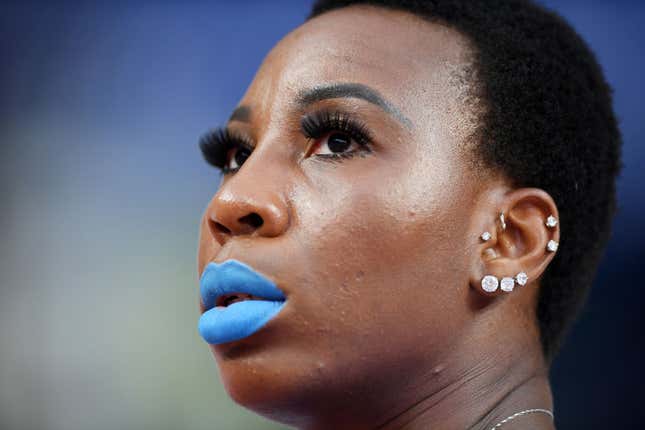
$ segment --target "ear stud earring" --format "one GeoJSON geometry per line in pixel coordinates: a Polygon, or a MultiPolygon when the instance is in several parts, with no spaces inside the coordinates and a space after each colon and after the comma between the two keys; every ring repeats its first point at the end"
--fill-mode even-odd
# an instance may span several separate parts
{"type": "Polygon", "coordinates": [[[489,292],[493,292],[497,290],[499,283],[499,282],[498,278],[492,275],[487,275],[482,278],[481,284],[484,291],[489,292]]]}
{"type": "Polygon", "coordinates": [[[500,288],[501,290],[506,292],[510,292],[513,290],[515,282],[513,278],[509,277],[503,277],[500,283],[500,288]]]}
{"type": "MultiPolygon", "coordinates": [[[[485,242],[491,239],[492,237],[491,233],[488,231],[484,231],[480,236],[481,240],[485,242]]],[[[499,215],[500,225],[501,225],[501,229],[504,230],[506,229],[506,224],[503,212],[502,211],[499,215]]]]}
{"type": "MultiPolygon", "coordinates": [[[[552,229],[558,224],[558,220],[552,214],[547,217],[545,224],[548,228],[552,229]]],[[[558,248],[558,242],[554,240],[549,240],[546,246],[547,251],[551,252],[555,252],[558,248]]]]}
{"type": "Polygon", "coordinates": [[[554,240],[549,240],[546,247],[548,251],[553,252],[555,252],[558,248],[559,243],[554,240]]]}
{"type": "MultiPolygon", "coordinates": [[[[508,276],[501,279],[501,282],[495,275],[485,275],[480,282],[483,290],[490,293],[497,291],[498,288],[505,292],[509,292],[513,291],[516,283],[521,286],[528,284],[528,274],[522,270],[513,277],[508,276]]],[[[558,224],[558,220],[553,215],[549,215],[545,221],[545,225],[549,228],[553,228],[558,224]]],[[[558,248],[558,242],[554,240],[549,240],[546,247],[549,252],[555,252],[558,248]]],[[[485,242],[491,239],[492,237],[491,233],[485,230],[479,237],[485,242]]],[[[506,229],[506,224],[503,212],[500,212],[499,217],[502,231],[506,229]]]]}
{"type": "Polygon", "coordinates": [[[528,277],[526,273],[522,271],[518,273],[515,277],[504,277],[500,280],[496,277],[492,275],[487,275],[483,277],[481,281],[481,285],[484,291],[491,293],[496,291],[499,287],[502,291],[507,292],[511,292],[514,288],[516,283],[521,286],[525,286],[528,281],[528,277]]]}
{"type": "Polygon", "coordinates": [[[556,218],[552,215],[549,215],[546,220],[545,225],[550,228],[554,228],[557,224],[558,222],[556,218]]]}

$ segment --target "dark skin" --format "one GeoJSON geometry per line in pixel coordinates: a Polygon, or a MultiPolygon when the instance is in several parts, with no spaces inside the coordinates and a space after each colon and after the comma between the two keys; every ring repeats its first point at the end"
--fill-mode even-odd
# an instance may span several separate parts
{"type": "MultiPolygon", "coordinates": [[[[202,217],[198,266],[200,275],[208,262],[234,258],[245,262],[274,281],[289,298],[282,311],[257,332],[245,339],[211,346],[225,388],[235,402],[266,417],[301,429],[488,429],[510,415],[529,408],[553,409],[547,366],[541,352],[535,312],[540,277],[554,255],[544,250],[549,239],[559,240],[559,226],[550,230],[543,225],[548,214],[558,215],[554,200],[541,189],[514,187],[511,180],[477,162],[474,150],[475,109],[458,74],[468,63],[468,41],[456,31],[406,13],[367,6],[354,6],[324,14],[300,26],[279,42],[266,57],[227,127],[249,137],[256,147],[237,172],[226,175],[202,217]],[[367,125],[374,139],[371,152],[333,164],[318,157],[331,151],[328,136],[308,140],[299,129],[301,115],[321,107],[344,110],[367,125]],[[387,103],[373,103],[356,93],[344,98],[332,92],[303,106],[302,91],[331,83],[357,83],[375,90],[387,103]],[[513,276],[522,270],[528,274],[529,283],[509,293],[483,291],[480,282],[484,275],[513,276]],[[507,229],[501,230],[498,213],[505,213],[507,229]],[[479,236],[485,230],[493,237],[484,243],[479,236]]],[[[527,414],[506,423],[502,429],[554,429],[546,414],[527,414]]],[[[362,151],[356,142],[342,152],[362,151]]],[[[233,148],[229,158],[231,167],[237,167],[233,148]]]]}

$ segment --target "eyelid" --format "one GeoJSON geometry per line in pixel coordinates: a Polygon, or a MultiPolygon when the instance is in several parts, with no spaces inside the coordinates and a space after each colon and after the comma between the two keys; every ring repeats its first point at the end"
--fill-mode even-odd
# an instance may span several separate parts
{"type": "Polygon", "coordinates": [[[237,171],[242,167],[243,163],[237,167],[233,168],[229,168],[230,161],[235,159],[236,153],[242,149],[246,149],[249,154],[247,158],[252,154],[254,150],[254,146],[249,144],[244,140],[240,140],[233,145],[228,148],[224,158],[224,165],[221,169],[224,174],[233,173],[237,171]],[[234,150],[233,154],[230,159],[227,159],[228,153],[232,148],[234,150]]]}
{"type": "Polygon", "coordinates": [[[245,134],[235,129],[228,126],[225,126],[223,129],[228,133],[229,137],[235,141],[237,146],[243,146],[248,149],[252,150],[256,147],[252,139],[245,134]]]}
{"type": "Polygon", "coordinates": [[[226,158],[230,149],[242,147],[247,149],[251,153],[254,148],[251,140],[243,134],[227,127],[218,127],[209,131],[202,136],[199,141],[199,145],[202,155],[207,163],[219,169],[224,171],[227,163],[226,158]]]}
{"type": "MultiPolygon", "coordinates": [[[[340,108],[322,108],[302,115],[300,121],[300,131],[307,139],[318,139],[334,131],[339,131],[346,134],[359,144],[361,150],[353,151],[346,154],[364,151],[371,152],[373,141],[372,134],[366,124],[355,115],[340,108]]],[[[231,149],[245,148],[251,155],[255,148],[254,142],[243,133],[227,126],[219,127],[205,134],[200,141],[200,146],[203,155],[208,163],[221,170],[224,174],[235,172],[241,168],[228,169],[229,160],[226,159],[231,149]]],[[[309,152],[310,146],[304,149],[300,160],[304,159],[309,152]]],[[[318,158],[327,158],[328,154],[314,154],[318,158]]]]}
{"type": "Polygon", "coordinates": [[[366,124],[355,115],[347,112],[342,109],[332,108],[323,108],[312,112],[304,114],[301,118],[300,130],[303,135],[311,139],[317,139],[331,131],[340,131],[349,135],[362,146],[366,146],[372,144],[374,139],[366,124]]]}

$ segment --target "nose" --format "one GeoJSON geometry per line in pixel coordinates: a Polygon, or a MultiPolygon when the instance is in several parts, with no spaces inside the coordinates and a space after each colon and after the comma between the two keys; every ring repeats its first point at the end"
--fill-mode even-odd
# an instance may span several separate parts
{"type": "Polygon", "coordinates": [[[214,239],[218,241],[220,245],[224,245],[231,237],[241,235],[254,235],[266,237],[275,237],[284,233],[289,223],[288,207],[281,194],[276,191],[274,186],[270,188],[256,180],[252,180],[249,174],[245,179],[240,172],[221,187],[211,201],[207,209],[207,220],[210,233],[214,239]]]}

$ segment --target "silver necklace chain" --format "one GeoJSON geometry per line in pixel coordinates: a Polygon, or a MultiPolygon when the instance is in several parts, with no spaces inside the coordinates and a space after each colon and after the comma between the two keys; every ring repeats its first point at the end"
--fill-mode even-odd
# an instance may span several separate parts
{"type": "Polygon", "coordinates": [[[496,430],[504,424],[520,416],[531,413],[543,413],[549,415],[554,420],[554,415],[552,411],[546,409],[536,408],[532,408],[534,409],[529,409],[518,412],[504,419],[489,430],[496,430]]]}

